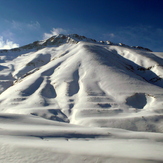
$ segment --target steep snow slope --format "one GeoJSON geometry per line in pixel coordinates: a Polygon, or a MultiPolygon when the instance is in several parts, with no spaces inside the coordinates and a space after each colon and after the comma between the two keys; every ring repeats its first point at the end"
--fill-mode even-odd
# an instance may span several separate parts
{"type": "Polygon", "coordinates": [[[70,150],[74,155],[67,154],[70,159],[64,158],[62,154],[58,155],[57,158],[51,158],[50,162],[61,157],[65,162],[69,162],[85,158],[90,159],[93,163],[96,159],[90,156],[95,155],[100,155],[96,158],[102,161],[125,162],[128,160],[138,162],[150,162],[163,160],[160,153],[163,148],[157,142],[163,141],[163,134],[149,132],[163,132],[163,53],[158,53],[152,52],[147,49],[131,47],[121,44],[114,44],[110,42],[100,42],[77,35],[58,35],[44,41],[36,42],[20,48],[8,51],[1,51],[0,56],[1,60],[0,71],[0,120],[3,124],[0,131],[0,135],[9,135],[5,140],[1,139],[0,142],[10,142],[10,136],[14,140],[18,140],[18,136],[22,137],[19,145],[11,145],[19,151],[23,148],[27,148],[27,144],[22,148],[23,140],[27,139],[30,145],[29,149],[34,150],[32,145],[35,138],[51,141],[47,144],[36,139],[37,148],[44,151],[43,147],[48,147],[51,152],[51,143],[55,143],[56,153],[66,153],[70,150]],[[113,147],[117,141],[125,148],[124,152],[116,148],[112,150],[105,147],[106,141],[107,140],[109,146],[113,147]],[[134,154],[138,152],[142,145],[147,149],[146,153],[136,155],[132,154],[127,148],[131,148],[134,154]],[[135,142],[135,147],[130,147],[125,143],[129,138],[132,143],[135,142]],[[68,144],[64,141],[67,140],[82,139],[82,141],[76,141],[68,144]],[[100,146],[100,150],[96,149],[89,153],[90,149],[94,148],[94,143],[98,146],[100,146]],[[62,142],[57,145],[56,139],[60,138],[62,142]],[[80,145],[82,149],[77,151],[76,145],[80,145]],[[158,151],[151,155],[150,149],[158,151]],[[90,140],[89,146],[85,140],[90,140]],[[149,140],[153,139],[155,143],[149,140]],[[95,143],[92,139],[96,139],[95,143]]]}

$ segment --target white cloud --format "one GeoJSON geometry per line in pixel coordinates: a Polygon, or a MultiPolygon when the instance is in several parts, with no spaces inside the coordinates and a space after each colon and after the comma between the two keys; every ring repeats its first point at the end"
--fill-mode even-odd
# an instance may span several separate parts
{"type": "Polygon", "coordinates": [[[40,28],[40,24],[37,20],[36,22],[32,22],[28,24],[27,23],[27,28],[28,28],[32,30],[39,29],[40,28]]]}
{"type": "Polygon", "coordinates": [[[28,23],[20,22],[13,20],[11,20],[13,21],[8,23],[11,23],[11,27],[16,30],[21,30],[21,31],[25,29],[28,30],[35,30],[39,29],[41,25],[40,24],[38,21],[32,22],[34,21],[32,21],[28,23]]]}
{"type": "Polygon", "coordinates": [[[55,35],[62,34],[60,33],[65,34],[67,33],[67,30],[60,28],[53,28],[51,31],[51,33],[44,33],[44,34],[43,38],[46,39],[47,39],[55,35]]]}
{"type": "Polygon", "coordinates": [[[104,33],[103,36],[104,41],[105,40],[109,40],[115,38],[117,36],[113,33],[104,33]]]}
{"type": "MultiPolygon", "coordinates": [[[[22,30],[22,23],[12,20],[11,25],[11,27],[18,30],[22,30]]],[[[9,21],[9,23],[10,23],[10,22],[9,21]]]]}
{"type": "Polygon", "coordinates": [[[10,49],[19,47],[19,44],[14,43],[13,41],[9,41],[9,40],[4,41],[3,37],[1,35],[0,40],[0,49],[10,49]]]}

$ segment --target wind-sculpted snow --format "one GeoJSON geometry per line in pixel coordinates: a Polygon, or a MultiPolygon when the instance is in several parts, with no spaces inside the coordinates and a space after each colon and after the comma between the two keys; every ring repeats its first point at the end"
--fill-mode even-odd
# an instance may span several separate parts
{"type": "MultiPolygon", "coordinates": [[[[100,43],[82,36],[74,35],[60,35],[41,42],[36,42],[18,50],[4,52],[0,53],[0,57],[2,61],[0,67],[0,131],[2,148],[0,160],[7,163],[10,159],[5,159],[10,156],[3,151],[7,149],[7,143],[11,144],[8,149],[13,153],[15,160],[19,159],[19,153],[22,157],[24,154],[20,149],[25,149],[30,153],[35,150],[34,155],[31,155],[29,162],[38,162],[44,159],[44,157],[37,158],[39,151],[44,153],[47,148],[51,153],[55,153],[55,157],[45,157],[50,162],[74,162],[79,161],[84,162],[93,162],[97,161],[106,162],[124,162],[128,161],[135,162],[158,162],[163,161],[161,150],[163,150],[163,136],[163,53],[157,53],[142,49],[137,49],[123,45],[116,45],[108,42],[104,43],[100,43]],[[129,140],[133,146],[127,145],[129,140]],[[144,151],[141,155],[139,150],[144,151]],[[16,144],[11,141],[18,141],[16,144]],[[27,142],[23,145],[25,139],[27,142]],[[132,155],[129,149],[132,149],[132,155]],[[80,146],[80,150],[76,147],[80,146]],[[67,157],[63,156],[67,153],[67,157]]],[[[23,157],[21,161],[25,162],[28,157],[23,157]]]]}

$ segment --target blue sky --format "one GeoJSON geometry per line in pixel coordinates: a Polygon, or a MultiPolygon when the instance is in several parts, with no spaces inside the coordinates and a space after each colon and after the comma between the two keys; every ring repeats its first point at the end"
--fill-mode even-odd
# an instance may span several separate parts
{"type": "Polygon", "coordinates": [[[12,47],[21,46],[33,42],[37,40],[41,40],[57,33],[70,34],[75,33],[98,40],[109,40],[116,43],[122,42],[128,45],[147,47],[154,51],[163,51],[163,0],[83,0],[81,1],[73,0],[7,0],[1,0],[0,5],[0,47],[8,46],[12,47]]]}

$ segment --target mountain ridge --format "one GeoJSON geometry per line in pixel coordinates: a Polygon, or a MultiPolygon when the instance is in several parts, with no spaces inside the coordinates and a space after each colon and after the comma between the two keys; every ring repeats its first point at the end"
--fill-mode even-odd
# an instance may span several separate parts
{"type": "Polygon", "coordinates": [[[60,45],[64,43],[77,43],[81,41],[90,42],[98,43],[100,44],[115,45],[124,46],[133,48],[137,49],[146,50],[151,52],[153,51],[147,48],[145,48],[141,46],[129,46],[122,43],[114,43],[110,41],[96,41],[95,39],[87,38],[87,37],[76,34],[67,34],[69,35],[61,34],[57,34],[59,35],[55,35],[45,40],[39,41],[34,41],[34,42],[20,47],[7,50],[8,49],[0,50],[0,53],[11,51],[19,51],[25,49],[31,49],[36,48],[37,50],[45,47],[49,45],[57,45],[61,44],[60,45]]]}
{"type": "Polygon", "coordinates": [[[160,124],[155,122],[155,118],[162,123],[162,114],[157,114],[161,111],[163,88],[162,70],[163,60],[153,52],[123,46],[100,43],[93,40],[89,40],[82,36],[75,35],[76,40],[63,35],[59,35],[49,38],[46,42],[42,42],[41,46],[45,44],[47,45],[41,48],[37,48],[33,51],[16,52],[13,56],[9,53],[4,57],[4,62],[1,63],[0,84],[0,104],[1,112],[6,113],[30,114],[52,120],[87,126],[110,127],[141,131],[145,130],[163,132],[160,124]],[[130,126],[126,121],[131,121],[130,126]],[[124,121],[123,126],[119,121],[124,121]],[[138,123],[144,123],[140,127],[138,123]],[[6,60],[5,57],[12,57],[6,60]],[[127,117],[131,114],[132,118],[127,117]],[[146,117],[145,120],[141,117],[146,117]],[[78,41],[82,39],[84,41],[78,41]]]}

